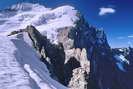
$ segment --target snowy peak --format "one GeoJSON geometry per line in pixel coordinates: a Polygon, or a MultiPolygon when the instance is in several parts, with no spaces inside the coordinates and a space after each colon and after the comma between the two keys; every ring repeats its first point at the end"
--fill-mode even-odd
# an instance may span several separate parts
{"type": "Polygon", "coordinates": [[[74,9],[74,7],[68,5],[59,7],[54,9],[48,8],[47,8],[44,6],[37,4],[26,3],[23,3],[19,4],[11,6],[11,8],[12,10],[7,11],[9,12],[0,13],[0,28],[4,30],[1,30],[0,32],[6,33],[5,34],[15,30],[23,29],[28,25],[32,25],[36,27],[42,34],[47,36],[48,38],[49,39],[53,41],[57,41],[57,29],[58,29],[66,27],[73,27],[75,26],[75,22],[79,19],[77,15],[78,11],[74,9]],[[15,8],[15,12],[14,10],[15,8]]]}
{"type": "Polygon", "coordinates": [[[15,5],[13,5],[10,7],[9,8],[9,9],[19,11],[17,10],[26,11],[37,10],[35,11],[41,10],[39,11],[44,10],[49,10],[50,8],[49,9],[43,6],[38,4],[26,3],[19,3],[15,5]]]}
{"type": "Polygon", "coordinates": [[[39,62],[39,58],[35,51],[24,42],[23,40],[17,39],[13,37],[9,38],[9,37],[0,36],[0,42],[2,42],[0,45],[0,69],[1,73],[0,74],[0,89],[68,89],[66,88],[51,78],[48,70],[44,63],[43,64],[40,60],[39,62]]]}

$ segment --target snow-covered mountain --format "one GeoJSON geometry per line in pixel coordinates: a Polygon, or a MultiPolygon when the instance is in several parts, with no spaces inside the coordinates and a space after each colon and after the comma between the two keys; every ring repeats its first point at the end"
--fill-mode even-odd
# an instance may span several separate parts
{"type": "Polygon", "coordinates": [[[133,82],[132,76],[133,72],[132,67],[133,69],[133,63],[132,59],[133,49],[131,48],[126,52],[122,50],[118,49],[111,49],[109,45],[107,40],[106,35],[103,30],[96,29],[96,28],[91,26],[86,22],[84,18],[74,7],[67,5],[56,8],[47,8],[44,6],[38,4],[24,3],[14,5],[9,8],[4,10],[0,12],[0,43],[1,41],[0,48],[0,89],[69,89],[67,88],[74,89],[133,89],[131,82],[133,82]]]}
{"type": "Polygon", "coordinates": [[[0,28],[5,30],[1,30],[0,32],[4,33],[9,32],[16,30],[22,29],[24,28],[28,25],[32,25],[36,27],[41,33],[47,35],[48,39],[49,39],[56,42],[57,36],[57,29],[69,26],[74,26],[74,22],[79,19],[76,17],[77,11],[71,6],[67,6],[69,5],[59,7],[54,9],[49,8],[45,8],[45,7],[38,4],[24,3],[20,3],[22,4],[13,5],[12,7],[5,11],[2,11],[0,14],[0,28]]]}

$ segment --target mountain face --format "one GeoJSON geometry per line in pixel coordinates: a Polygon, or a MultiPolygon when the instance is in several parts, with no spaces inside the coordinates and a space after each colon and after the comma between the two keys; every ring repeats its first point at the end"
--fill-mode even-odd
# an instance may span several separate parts
{"type": "Polygon", "coordinates": [[[0,12],[0,40],[3,44],[0,44],[1,51],[0,55],[6,55],[10,58],[3,57],[5,56],[0,57],[1,62],[0,64],[11,64],[7,66],[0,66],[0,70],[5,72],[2,74],[0,74],[0,78],[4,79],[1,81],[0,79],[0,88],[3,89],[68,89],[66,88],[75,89],[133,89],[132,82],[133,81],[132,77],[133,69],[132,71],[133,65],[133,48],[125,49],[111,49],[109,45],[104,31],[91,26],[86,22],[84,18],[74,7],[70,6],[63,6],[53,9],[42,6],[38,4],[22,3],[20,4],[14,5],[10,8],[0,12]],[[10,68],[9,69],[10,72],[2,70],[3,67],[6,69],[10,68]],[[16,72],[12,72],[13,68],[15,68],[16,72]],[[17,85],[12,86],[12,82],[17,85]],[[14,50],[11,52],[9,52],[9,49],[14,50]],[[15,75],[17,76],[10,77],[10,75],[15,75]],[[22,74],[19,73],[19,70],[22,71],[22,74]],[[8,81],[7,85],[3,84],[8,81]],[[6,73],[9,75],[6,78],[6,73]],[[7,60],[3,62],[2,59],[7,60]],[[12,62],[19,65],[12,64],[12,62]],[[10,78],[11,82],[7,79],[10,78]],[[13,54],[17,52],[17,55],[13,54]],[[17,79],[14,83],[14,79],[17,79]],[[15,78],[19,75],[20,77],[15,78]]]}

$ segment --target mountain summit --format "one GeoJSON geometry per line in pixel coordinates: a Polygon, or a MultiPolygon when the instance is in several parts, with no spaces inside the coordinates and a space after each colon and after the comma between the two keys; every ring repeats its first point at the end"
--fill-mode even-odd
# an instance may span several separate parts
{"type": "Polygon", "coordinates": [[[67,88],[74,89],[133,89],[132,84],[129,84],[133,81],[132,77],[133,70],[132,72],[133,64],[132,57],[133,51],[132,47],[128,49],[128,53],[119,49],[111,49],[108,43],[105,32],[94,27],[89,25],[84,18],[74,7],[67,5],[52,9],[53,8],[47,8],[41,5],[37,4],[25,3],[15,5],[11,6],[11,8],[4,10],[0,12],[0,42],[3,42],[0,45],[0,56],[1,54],[0,61],[1,61],[0,66],[1,73],[0,76],[0,89],[69,89],[67,88]]]}

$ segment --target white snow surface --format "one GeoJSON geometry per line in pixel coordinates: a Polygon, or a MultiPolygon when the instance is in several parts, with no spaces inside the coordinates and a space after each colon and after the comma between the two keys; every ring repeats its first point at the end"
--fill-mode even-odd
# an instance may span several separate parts
{"type": "Polygon", "coordinates": [[[76,15],[77,11],[71,6],[65,5],[67,6],[62,6],[54,9],[48,8],[45,7],[38,4],[23,3],[21,4],[11,6],[12,10],[1,12],[0,13],[0,89],[68,89],[50,77],[50,74],[46,66],[40,61],[38,56],[35,51],[29,44],[30,44],[30,40],[27,34],[25,33],[16,36],[8,37],[7,36],[10,32],[21,29],[25,28],[28,25],[34,25],[42,34],[47,36],[50,40],[57,41],[56,37],[58,33],[57,34],[57,29],[62,28],[68,26],[75,26],[74,22],[78,20],[78,18],[76,15]]]}
{"type": "Polygon", "coordinates": [[[36,27],[42,34],[47,36],[47,38],[51,40],[53,42],[58,42],[57,35],[58,34],[57,29],[71,26],[72,27],[76,25],[74,24],[79,18],[77,16],[77,10],[74,9],[74,7],[67,5],[56,8],[55,9],[47,8],[44,6],[37,4],[26,3],[22,3],[20,4],[19,4],[11,6],[11,10],[6,12],[1,12],[0,15],[0,32],[7,34],[12,31],[21,29],[26,28],[27,25],[32,25],[36,27]]]}
{"type": "Polygon", "coordinates": [[[46,67],[39,59],[39,58],[34,50],[26,43],[23,40],[12,37],[12,38],[7,37],[3,36],[0,36],[0,43],[1,41],[0,48],[0,89],[67,89],[62,85],[57,82],[51,78],[49,72],[46,67]]]}

